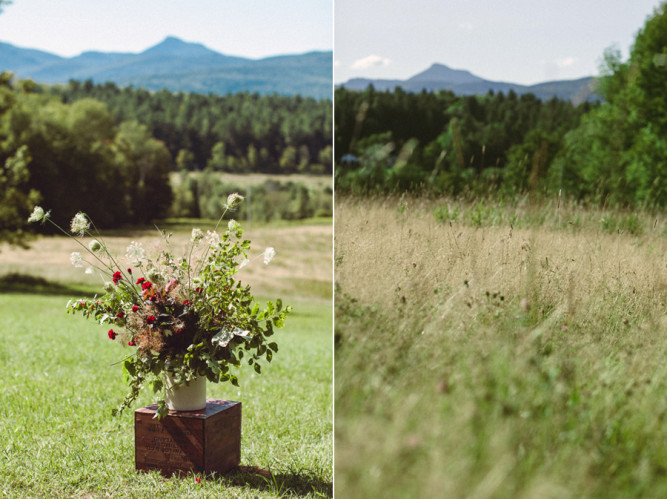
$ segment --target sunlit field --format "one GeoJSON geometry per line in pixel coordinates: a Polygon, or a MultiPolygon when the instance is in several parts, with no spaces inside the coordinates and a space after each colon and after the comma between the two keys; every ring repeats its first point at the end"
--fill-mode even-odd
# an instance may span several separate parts
{"type": "MultiPolygon", "coordinates": [[[[129,351],[110,342],[104,329],[91,321],[64,313],[68,298],[101,291],[102,280],[70,265],[69,252],[77,250],[76,243],[65,237],[37,237],[27,250],[3,246],[0,252],[0,313],[5,319],[0,335],[0,365],[2,374],[0,420],[0,494],[16,497],[275,497],[285,494],[312,497],[331,496],[333,472],[332,347],[332,223],[251,226],[243,235],[252,240],[251,263],[240,271],[238,279],[250,284],[260,303],[280,297],[295,310],[274,337],[280,350],[259,376],[247,365],[238,370],[240,388],[227,384],[207,386],[207,397],[242,401],[243,406],[241,466],[264,470],[261,475],[247,469],[218,476],[188,475],[167,480],[155,472],[139,473],[134,470],[134,430],[132,409],[116,419],[110,413],[127,393],[119,363],[129,351]],[[268,266],[263,263],[261,254],[268,245],[276,248],[276,256],[268,266]]],[[[123,254],[130,241],[141,241],[149,253],[161,238],[154,228],[104,233],[105,239],[116,254],[123,254]]],[[[194,224],[183,221],[162,227],[173,233],[173,252],[181,255],[194,224]]],[[[149,390],[145,390],[133,409],[155,402],[149,390]]],[[[197,225],[207,230],[212,224],[197,225]]]]}
{"type": "Polygon", "coordinates": [[[665,457],[667,401],[667,220],[663,214],[591,209],[561,200],[532,204],[527,198],[508,204],[492,200],[475,204],[451,199],[363,199],[336,197],[335,243],[335,367],[336,461],[335,494],[340,497],[661,497],[667,495],[667,461],[665,457]]]}

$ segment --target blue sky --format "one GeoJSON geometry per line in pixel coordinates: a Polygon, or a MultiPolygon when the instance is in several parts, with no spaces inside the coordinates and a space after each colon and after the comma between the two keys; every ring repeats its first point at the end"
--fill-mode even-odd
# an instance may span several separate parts
{"type": "Polygon", "coordinates": [[[660,2],[656,0],[507,0],[500,2],[483,0],[334,0],[335,33],[335,83],[341,83],[353,77],[392,78],[405,79],[438,62],[457,69],[467,69],[478,76],[492,80],[528,84],[557,79],[571,79],[598,74],[599,63],[606,47],[616,46],[626,58],[636,33],[660,2]]]}
{"type": "Polygon", "coordinates": [[[21,47],[41,49],[64,56],[73,56],[88,50],[123,52],[139,52],[162,41],[168,35],[203,44],[210,48],[225,54],[257,58],[280,54],[293,54],[316,50],[331,50],[333,46],[333,0],[174,0],[14,0],[0,15],[0,41],[8,42],[21,47]]]}

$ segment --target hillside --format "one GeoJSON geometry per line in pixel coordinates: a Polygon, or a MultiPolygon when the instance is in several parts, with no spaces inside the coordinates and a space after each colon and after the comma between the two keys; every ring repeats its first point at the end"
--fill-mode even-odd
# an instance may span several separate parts
{"type": "Polygon", "coordinates": [[[311,52],[303,54],[272,56],[258,60],[223,54],[212,50],[199,43],[186,42],[175,37],[167,37],[164,41],[139,53],[115,53],[90,51],[71,58],[62,57],[42,51],[17,47],[8,43],[0,42],[0,71],[11,71],[21,79],[30,78],[40,83],[65,83],[72,79],[81,81],[89,79],[96,83],[112,82],[121,86],[131,85],[148,89],[223,94],[247,91],[261,94],[302,95],[317,98],[331,98],[332,88],[332,52],[311,52]]]}
{"type": "Polygon", "coordinates": [[[578,104],[582,102],[600,100],[594,90],[594,79],[590,77],[574,80],[566,80],[546,82],[528,86],[512,83],[486,80],[464,70],[458,70],[436,63],[427,69],[405,80],[390,79],[377,79],[357,78],[351,79],[339,86],[351,90],[365,90],[370,84],[379,91],[394,90],[397,86],[409,92],[449,90],[458,95],[466,95],[485,94],[490,91],[507,93],[511,90],[519,95],[531,93],[541,100],[548,100],[554,97],[578,104]]]}

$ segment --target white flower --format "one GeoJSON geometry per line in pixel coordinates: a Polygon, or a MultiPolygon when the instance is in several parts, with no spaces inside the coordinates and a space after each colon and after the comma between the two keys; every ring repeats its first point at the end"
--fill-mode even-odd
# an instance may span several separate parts
{"type": "Polygon", "coordinates": [[[235,231],[238,229],[238,225],[239,225],[234,219],[230,219],[228,223],[228,230],[231,232],[235,231]]]}
{"type": "Polygon", "coordinates": [[[126,249],[126,257],[131,260],[134,265],[141,266],[141,261],[146,259],[145,252],[141,244],[133,240],[126,249]]]}
{"type": "Polygon", "coordinates": [[[33,211],[29,218],[28,217],[28,222],[45,222],[48,218],[50,214],[50,211],[45,214],[44,209],[39,206],[35,206],[33,211]]]}
{"type": "Polygon", "coordinates": [[[240,269],[244,267],[248,264],[250,260],[248,258],[244,258],[242,262],[239,264],[238,269],[240,269]]]}
{"type": "Polygon", "coordinates": [[[83,267],[83,260],[81,254],[78,252],[72,252],[70,258],[71,262],[74,267],[79,268],[83,267]]]}
{"type": "Polygon", "coordinates": [[[207,239],[208,243],[212,246],[217,246],[221,241],[220,235],[217,232],[207,231],[207,239]]]}
{"type": "Polygon", "coordinates": [[[71,222],[71,232],[82,236],[90,227],[90,223],[89,223],[85,214],[79,211],[74,217],[71,222]]]}
{"type": "Polygon", "coordinates": [[[94,272],[93,268],[94,267],[90,266],[86,268],[85,273],[86,274],[93,274],[94,272]]]}
{"type": "Polygon", "coordinates": [[[202,230],[198,228],[192,228],[191,240],[195,245],[199,243],[204,236],[204,234],[202,230]]]}
{"type": "Polygon", "coordinates": [[[101,250],[102,248],[102,244],[97,240],[91,240],[89,244],[89,248],[91,252],[95,252],[101,250]]]}
{"type": "Polygon", "coordinates": [[[244,197],[237,193],[233,193],[228,196],[226,206],[230,211],[233,210],[240,205],[241,202],[243,201],[244,197]]]}
{"type": "Polygon", "coordinates": [[[264,263],[267,264],[273,259],[276,253],[274,248],[272,247],[267,247],[263,254],[264,256],[264,263]]]}

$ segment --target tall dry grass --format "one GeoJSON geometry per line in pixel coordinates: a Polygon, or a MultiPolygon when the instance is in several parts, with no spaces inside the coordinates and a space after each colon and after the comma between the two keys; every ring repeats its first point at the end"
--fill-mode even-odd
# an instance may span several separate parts
{"type": "Polygon", "coordinates": [[[603,495],[613,490],[639,494],[667,490],[667,462],[662,451],[667,435],[662,423],[667,414],[667,258],[667,238],[665,214],[643,214],[593,210],[559,201],[539,206],[525,202],[509,206],[491,203],[464,203],[453,200],[398,198],[370,200],[338,197],[335,217],[336,349],[336,493],[361,497],[553,497],[603,495]]]}

